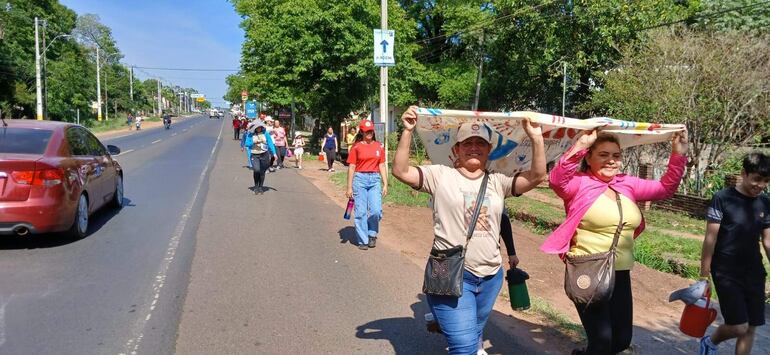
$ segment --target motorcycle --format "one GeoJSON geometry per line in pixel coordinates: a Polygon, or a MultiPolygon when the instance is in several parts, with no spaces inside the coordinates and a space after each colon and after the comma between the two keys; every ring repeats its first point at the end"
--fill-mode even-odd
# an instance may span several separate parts
{"type": "Polygon", "coordinates": [[[164,120],[164,126],[166,130],[170,129],[171,123],[171,121],[169,120],[164,120]]]}

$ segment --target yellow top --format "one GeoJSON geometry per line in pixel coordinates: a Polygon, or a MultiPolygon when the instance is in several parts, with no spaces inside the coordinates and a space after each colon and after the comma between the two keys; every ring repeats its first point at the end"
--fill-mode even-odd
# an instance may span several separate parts
{"type": "MultiPolygon", "coordinates": [[[[610,249],[619,220],[619,213],[616,201],[603,193],[587,211],[577,229],[568,255],[584,255],[605,252],[610,249]]],[[[615,270],[630,270],[634,263],[634,242],[633,237],[634,231],[641,223],[642,215],[637,205],[629,199],[621,194],[620,198],[623,211],[623,218],[626,224],[623,228],[617,244],[615,270]]]]}
{"type": "Polygon", "coordinates": [[[345,141],[349,149],[353,144],[354,144],[356,135],[355,133],[351,134],[352,133],[348,133],[346,136],[346,140],[345,141]]]}

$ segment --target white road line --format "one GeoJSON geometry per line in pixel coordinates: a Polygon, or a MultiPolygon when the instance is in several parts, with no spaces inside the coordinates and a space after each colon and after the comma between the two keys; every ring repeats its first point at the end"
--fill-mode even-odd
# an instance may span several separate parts
{"type": "Polygon", "coordinates": [[[182,130],[184,131],[182,132],[185,132],[189,129],[186,128],[182,130]]]}
{"type": "Polygon", "coordinates": [[[159,140],[156,140],[150,143],[153,144],[163,141],[162,140],[162,139],[157,139],[159,140]]]}
{"type": "Polygon", "coordinates": [[[116,156],[121,156],[132,152],[136,150],[133,149],[128,150],[124,151],[123,151],[119,154],[116,156]]]}
{"type": "Polygon", "coordinates": [[[171,137],[172,136],[176,136],[178,134],[176,133],[172,133],[171,137]]]}
{"type": "Polygon", "coordinates": [[[161,263],[159,270],[151,287],[155,293],[153,297],[153,301],[151,306],[147,308],[146,318],[140,319],[137,325],[138,333],[132,338],[127,341],[126,346],[128,350],[128,354],[138,354],[141,343],[147,323],[151,318],[153,312],[157,306],[156,302],[160,297],[160,293],[164,285],[170,265],[173,261],[183,233],[206,176],[211,167],[214,155],[221,139],[224,124],[221,124],[220,131],[217,140],[212,148],[207,162],[199,176],[198,182],[194,192],[187,204],[179,222],[175,229],[168,246],[165,257],[161,263]]]}

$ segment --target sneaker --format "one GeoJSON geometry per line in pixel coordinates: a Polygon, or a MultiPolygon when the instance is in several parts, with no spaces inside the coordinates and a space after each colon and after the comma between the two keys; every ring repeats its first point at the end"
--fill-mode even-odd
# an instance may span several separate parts
{"type": "Polygon", "coordinates": [[[699,355],[716,355],[717,353],[717,347],[712,342],[710,336],[706,336],[702,338],[701,338],[700,342],[699,355]]]}
{"type": "Polygon", "coordinates": [[[335,172],[335,169],[331,168],[330,170],[329,168],[329,172],[335,172]]]}
{"type": "Polygon", "coordinates": [[[488,355],[488,353],[483,349],[478,349],[477,351],[477,355],[488,355]]]}
{"type": "Polygon", "coordinates": [[[358,244],[358,249],[363,250],[367,250],[369,249],[367,245],[365,244],[360,244],[359,246],[358,244]]]}
{"type": "Polygon", "coordinates": [[[371,237],[369,238],[368,247],[370,248],[374,248],[376,245],[376,241],[377,237],[371,237]]]}

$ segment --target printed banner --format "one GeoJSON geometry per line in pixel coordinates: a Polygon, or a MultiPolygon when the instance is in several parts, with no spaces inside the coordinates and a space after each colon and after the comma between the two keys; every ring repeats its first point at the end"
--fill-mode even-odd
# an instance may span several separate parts
{"type": "Polygon", "coordinates": [[[625,121],[604,117],[592,118],[583,120],[528,111],[504,112],[487,112],[418,108],[418,118],[416,130],[424,145],[432,163],[453,166],[455,157],[451,149],[456,142],[457,128],[464,123],[482,123],[491,132],[492,147],[487,168],[491,171],[504,173],[509,175],[528,170],[530,165],[532,152],[531,143],[522,127],[522,121],[526,118],[541,125],[543,130],[547,162],[554,161],[573,144],[576,137],[580,131],[597,128],[601,131],[615,134],[619,139],[622,148],[670,141],[674,132],[683,131],[686,127],[682,124],[663,124],[625,121]]]}

